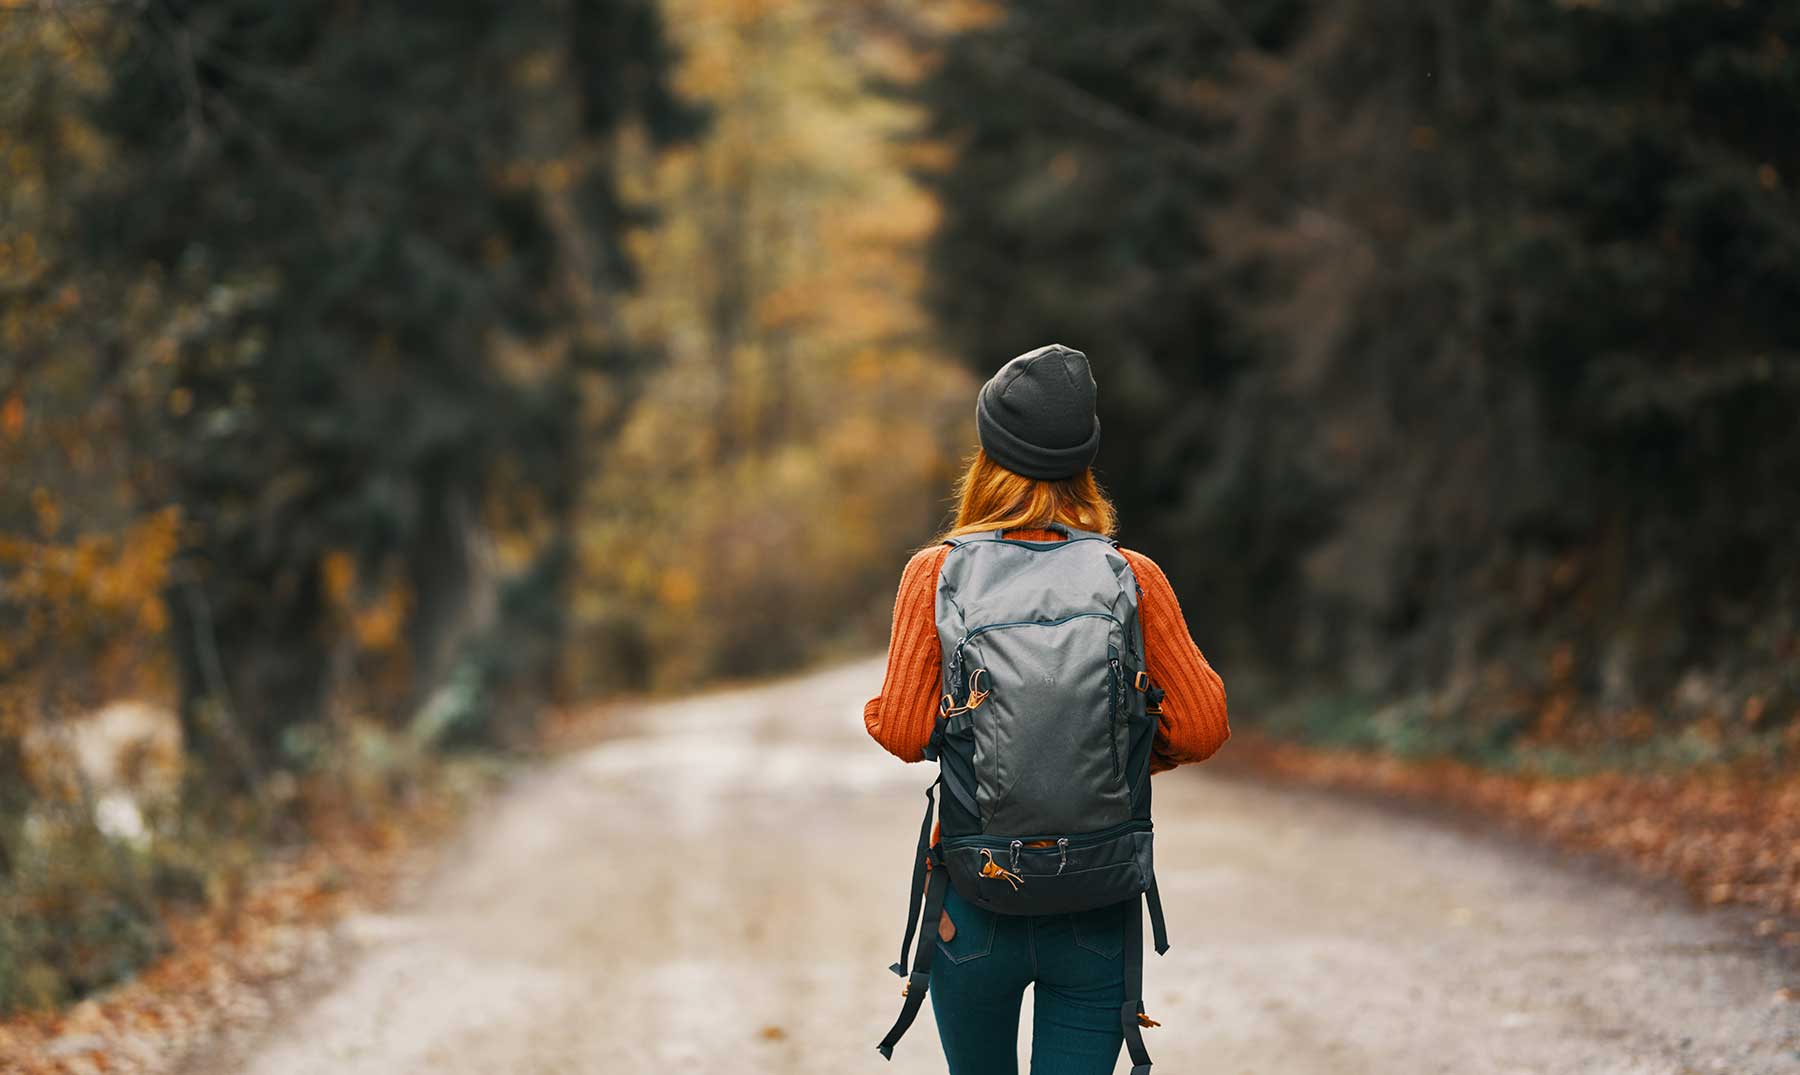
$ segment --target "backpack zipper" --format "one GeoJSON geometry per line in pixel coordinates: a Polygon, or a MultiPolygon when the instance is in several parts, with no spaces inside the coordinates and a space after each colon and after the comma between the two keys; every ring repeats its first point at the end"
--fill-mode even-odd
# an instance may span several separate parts
{"type": "Polygon", "coordinates": [[[1061,836],[1049,835],[999,839],[980,834],[944,838],[942,842],[945,848],[986,844],[991,847],[1010,847],[1016,841],[1026,854],[1050,850],[1048,848],[1024,850],[1023,845],[1027,843],[1055,843],[1061,849],[1063,840],[1067,840],[1067,849],[1072,850],[1107,842],[1131,831],[1152,831],[1152,825],[1148,820],[1134,819],[1094,832],[1073,836],[1061,836]]]}
{"type": "Polygon", "coordinates": [[[1109,743],[1115,777],[1121,777],[1123,772],[1118,743],[1120,712],[1123,693],[1123,678],[1121,665],[1117,656],[1109,656],[1108,664],[1111,675],[1109,694],[1109,743]]]}
{"type": "Polygon", "coordinates": [[[1109,613],[1091,612],[1081,612],[1050,620],[1032,621],[1009,621],[983,625],[967,632],[955,644],[949,677],[953,690],[958,684],[964,657],[964,648],[975,637],[992,630],[1025,626],[1054,627],[1077,619],[1090,617],[1107,619],[1123,627],[1122,621],[1109,613]]]}
{"type": "Polygon", "coordinates": [[[967,632],[957,644],[959,648],[978,635],[993,630],[1021,626],[1057,626],[1076,619],[1088,617],[1103,618],[1119,623],[1119,619],[1109,613],[1093,612],[1079,612],[1051,620],[1009,621],[983,625],[967,632]]]}

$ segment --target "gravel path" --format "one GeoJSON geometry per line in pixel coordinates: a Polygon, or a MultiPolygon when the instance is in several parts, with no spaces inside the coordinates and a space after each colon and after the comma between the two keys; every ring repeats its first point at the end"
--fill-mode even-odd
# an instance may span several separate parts
{"type": "MultiPolygon", "coordinates": [[[[195,1075],[551,1075],[555,1073],[924,1073],[944,1070],[928,1012],[886,1065],[872,1048],[898,1009],[898,981],[884,968],[896,955],[909,861],[929,766],[901,766],[863,736],[859,707],[880,679],[880,665],[864,661],[766,687],[710,693],[624,715],[616,738],[553,766],[495,804],[413,906],[345,925],[353,955],[341,976],[244,1056],[216,1058],[195,1075]]],[[[1648,1075],[1800,1073],[1800,1002],[1780,999],[1795,972],[1745,940],[1730,916],[1694,914],[1678,898],[1427,818],[1201,770],[1157,777],[1158,859],[1174,949],[1146,966],[1147,1009],[1166,1025],[1146,1038],[1165,1075],[1648,1075]]]]}

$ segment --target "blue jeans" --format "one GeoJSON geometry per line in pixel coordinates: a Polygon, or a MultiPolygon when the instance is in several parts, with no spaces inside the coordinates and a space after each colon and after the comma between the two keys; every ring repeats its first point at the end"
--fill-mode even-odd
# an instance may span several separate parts
{"type": "Polygon", "coordinates": [[[1018,1075],[1017,1038],[1024,988],[1035,985],[1030,1075],[1112,1075],[1122,1043],[1119,1009],[1124,1000],[1123,946],[1127,913],[1137,911],[1136,900],[1071,915],[1016,916],[996,914],[967,903],[951,888],[944,904],[956,932],[950,943],[941,942],[932,969],[929,996],[951,1075],[1018,1075]]]}

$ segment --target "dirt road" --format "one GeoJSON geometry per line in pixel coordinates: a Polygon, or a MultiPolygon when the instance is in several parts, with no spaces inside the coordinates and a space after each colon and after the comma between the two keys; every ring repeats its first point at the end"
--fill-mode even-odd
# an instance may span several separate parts
{"type": "MultiPolygon", "coordinates": [[[[251,1052],[205,1069],[264,1075],[519,1075],[699,1072],[916,1074],[943,1070],[929,1011],[887,1065],[872,1048],[899,1005],[894,960],[927,766],[903,766],[865,739],[858,712],[881,672],[867,661],[779,684],[646,707],[622,718],[618,736],[527,781],[475,824],[426,893],[409,908],[348,923],[356,952],[340,978],[251,1052]]],[[[1422,818],[1200,771],[1158,776],[1158,866],[1175,948],[1146,966],[1148,1009],[1166,1025],[1147,1035],[1158,1072],[1230,1075],[1590,1075],[1800,1072],[1800,1004],[1777,995],[1800,981],[1716,916],[1696,915],[1675,899],[1422,818]]]]}

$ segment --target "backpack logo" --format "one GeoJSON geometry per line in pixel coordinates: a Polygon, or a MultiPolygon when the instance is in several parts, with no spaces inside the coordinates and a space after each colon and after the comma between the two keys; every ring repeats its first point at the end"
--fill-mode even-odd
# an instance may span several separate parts
{"type": "Polygon", "coordinates": [[[1043,676],[1043,681],[1046,686],[1055,686],[1057,679],[1054,671],[1046,671],[1043,676]]]}

